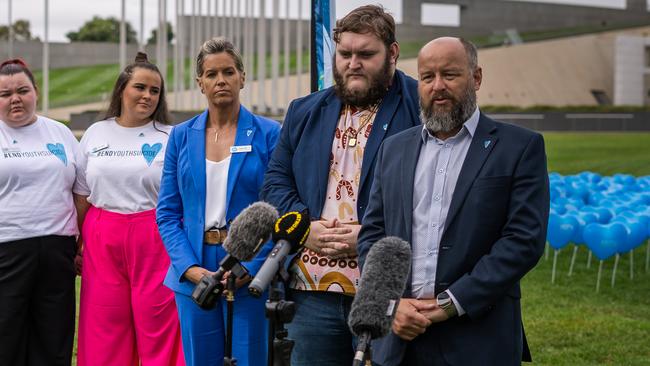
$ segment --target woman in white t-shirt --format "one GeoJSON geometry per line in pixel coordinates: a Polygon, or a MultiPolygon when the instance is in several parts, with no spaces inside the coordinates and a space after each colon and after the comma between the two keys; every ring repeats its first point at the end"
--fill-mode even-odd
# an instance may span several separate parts
{"type": "Polygon", "coordinates": [[[184,365],[179,326],[173,292],[162,285],[169,263],[169,258],[162,243],[155,220],[155,212],[166,146],[170,130],[163,77],[156,66],[148,62],[146,54],[138,53],[135,62],[125,68],[116,81],[106,119],[90,126],[81,140],[82,170],[74,189],[78,210],[83,220],[82,235],[83,245],[78,346],[78,366],[102,365],[149,366],[184,365]]]}
{"type": "Polygon", "coordinates": [[[0,186],[0,363],[8,365],[70,365],[74,332],[75,296],[75,271],[73,262],[76,250],[77,220],[72,192],[78,168],[79,152],[78,142],[66,125],[35,114],[37,99],[37,88],[32,73],[23,61],[15,59],[0,63],[0,186]]]}

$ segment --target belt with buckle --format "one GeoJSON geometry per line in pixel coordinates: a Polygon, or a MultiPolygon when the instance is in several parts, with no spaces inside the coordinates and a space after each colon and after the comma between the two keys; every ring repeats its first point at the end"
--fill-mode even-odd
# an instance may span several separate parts
{"type": "Polygon", "coordinates": [[[227,236],[228,231],[224,228],[220,229],[212,229],[204,233],[203,241],[206,244],[214,245],[223,243],[227,236]]]}

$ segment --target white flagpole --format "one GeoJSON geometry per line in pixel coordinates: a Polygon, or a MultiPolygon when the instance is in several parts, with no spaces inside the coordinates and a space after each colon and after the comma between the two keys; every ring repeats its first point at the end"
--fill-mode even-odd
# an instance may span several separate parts
{"type": "Polygon", "coordinates": [[[121,0],[121,10],[120,33],[119,56],[120,70],[124,69],[126,65],[126,35],[125,12],[125,0],[121,0]]]}
{"type": "Polygon", "coordinates": [[[257,54],[258,64],[257,71],[258,93],[258,108],[257,113],[262,114],[266,113],[265,83],[266,79],[266,35],[265,0],[260,0],[260,15],[258,21],[257,37],[258,41],[257,46],[257,54]]]}
{"type": "Polygon", "coordinates": [[[43,96],[42,111],[43,115],[47,115],[49,110],[49,43],[49,0],[45,0],[44,17],[44,31],[43,54],[43,63],[42,67],[43,71],[43,96]]]}
{"type": "Polygon", "coordinates": [[[272,62],[271,70],[272,74],[271,81],[271,90],[273,91],[271,94],[271,115],[277,115],[278,98],[278,94],[277,92],[278,88],[279,66],[279,21],[278,16],[279,8],[279,0],[272,0],[272,30],[271,34],[272,62]]]}
{"type": "Polygon", "coordinates": [[[287,106],[289,102],[289,90],[290,86],[289,81],[290,51],[290,14],[289,10],[290,6],[290,0],[284,0],[285,6],[284,33],[284,39],[283,43],[284,49],[284,66],[283,70],[284,86],[284,91],[283,100],[285,107],[285,112],[287,106]]]}
{"type": "Polygon", "coordinates": [[[8,57],[9,59],[13,58],[14,46],[13,40],[14,36],[13,26],[12,19],[12,0],[8,0],[8,57]]]}
{"type": "Polygon", "coordinates": [[[145,14],[144,5],[144,0],[140,0],[140,42],[139,49],[141,52],[145,52],[145,38],[144,19],[144,12],[145,14]]]}

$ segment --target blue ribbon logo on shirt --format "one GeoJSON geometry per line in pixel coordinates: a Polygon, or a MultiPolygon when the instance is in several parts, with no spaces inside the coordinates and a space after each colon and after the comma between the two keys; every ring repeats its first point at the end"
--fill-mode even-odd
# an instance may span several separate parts
{"type": "Polygon", "coordinates": [[[67,158],[64,146],[60,143],[52,144],[53,143],[50,143],[46,144],[47,149],[55,156],[63,162],[66,167],[67,165],[67,158]]]}
{"type": "Polygon", "coordinates": [[[148,165],[149,167],[153,161],[162,148],[162,143],[156,143],[152,145],[146,143],[142,146],[141,150],[144,158],[148,165]]]}

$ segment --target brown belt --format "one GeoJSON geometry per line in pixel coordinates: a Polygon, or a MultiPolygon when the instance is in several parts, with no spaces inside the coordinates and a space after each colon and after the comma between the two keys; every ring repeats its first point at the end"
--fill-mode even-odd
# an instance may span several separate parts
{"type": "Polygon", "coordinates": [[[226,238],[228,233],[227,229],[214,229],[212,230],[206,231],[204,234],[203,240],[205,244],[209,244],[214,245],[223,243],[226,238]]]}

